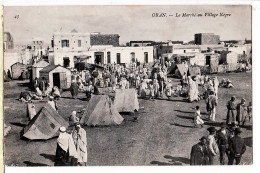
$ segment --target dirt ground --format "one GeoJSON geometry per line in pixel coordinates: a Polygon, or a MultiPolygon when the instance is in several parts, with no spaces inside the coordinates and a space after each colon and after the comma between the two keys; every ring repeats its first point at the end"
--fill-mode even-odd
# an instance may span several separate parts
{"type": "MultiPolygon", "coordinates": [[[[208,134],[206,129],[210,126],[214,126],[219,130],[220,123],[225,121],[226,115],[226,104],[232,95],[236,95],[239,102],[243,96],[248,101],[252,101],[252,82],[251,73],[231,73],[229,74],[218,74],[218,79],[228,78],[234,83],[234,88],[230,89],[223,88],[219,88],[219,105],[217,109],[216,122],[205,122],[206,125],[202,128],[192,128],[193,125],[191,117],[194,111],[193,107],[200,105],[203,119],[207,118],[204,100],[193,103],[187,103],[183,97],[172,97],[170,101],[166,100],[160,100],[152,101],[139,99],[140,107],[144,108],[138,112],[139,122],[133,122],[131,115],[122,115],[126,119],[120,126],[104,127],[84,127],[87,133],[88,145],[88,166],[118,166],[122,165],[126,166],[149,165],[188,165],[190,156],[191,147],[198,142],[201,136],[208,134]]],[[[4,84],[4,122],[12,128],[11,132],[4,138],[5,150],[5,165],[12,166],[53,166],[54,162],[56,147],[56,138],[46,141],[28,141],[20,139],[20,133],[24,127],[28,122],[26,119],[26,104],[18,101],[20,92],[28,89],[26,81],[13,81],[4,84]]],[[[67,119],[73,110],[79,111],[85,107],[88,102],[84,99],[85,95],[82,92],[77,100],[71,99],[70,92],[64,92],[61,99],[58,102],[59,112],[63,117],[67,119]]],[[[242,158],[241,164],[252,164],[253,160],[253,153],[252,142],[253,134],[251,125],[242,128],[243,131],[242,136],[245,140],[248,149],[242,158]]],[[[41,101],[36,101],[35,104],[38,110],[46,103],[41,101]]],[[[175,85],[179,83],[179,79],[172,79],[175,85]]]]}

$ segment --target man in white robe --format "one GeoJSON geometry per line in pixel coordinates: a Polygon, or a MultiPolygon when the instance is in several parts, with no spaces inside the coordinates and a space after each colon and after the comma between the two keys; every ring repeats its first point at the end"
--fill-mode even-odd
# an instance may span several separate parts
{"type": "Polygon", "coordinates": [[[195,81],[194,82],[190,76],[188,76],[188,88],[189,86],[188,93],[189,100],[190,102],[197,101],[199,100],[198,94],[199,95],[198,87],[195,81]]]}
{"type": "Polygon", "coordinates": [[[75,145],[73,141],[72,135],[71,135],[66,132],[66,128],[62,126],[59,130],[60,132],[60,134],[57,140],[56,158],[54,166],[77,166],[78,158],[78,153],[77,153],[75,145]]]}
{"type": "Polygon", "coordinates": [[[73,137],[76,148],[78,155],[78,161],[79,165],[83,165],[86,166],[87,164],[87,142],[86,131],[82,128],[81,127],[79,123],[75,123],[75,130],[73,134],[73,137]]]}

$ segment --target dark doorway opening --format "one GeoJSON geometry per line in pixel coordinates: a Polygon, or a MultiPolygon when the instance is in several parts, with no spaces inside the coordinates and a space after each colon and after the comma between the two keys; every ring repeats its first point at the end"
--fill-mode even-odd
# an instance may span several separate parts
{"type": "Polygon", "coordinates": [[[133,52],[130,54],[131,58],[131,63],[135,63],[135,59],[136,61],[135,57],[135,53],[133,52]]]}
{"type": "Polygon", "coordinates": [[[120,64],[121,62],[121,60],[120,53],[117,53],[117,64],[120,64]]]}
{"type": "Polygon", "coordinates": [[[210,65],[210,56],[206,56],[206,65],[210,65]]]}
{"type": "Polygon", "coordinates": [[[144,55],[144,62],[147,63],[148,63],[148,52],[145,52],[144,55]]]}
{"type": "Polygon", "coordinates": [[[59,73],[53,73],[53,85],[58,87],[59,89],[60,87],[60,77],[59,73]]]}
{"type": "Polygon", "coordinates": [[[104,53],[102,52],[95,52],[94,55],[95,58],[94,63],[99,65],[103,65],[104,63],[104,53]]]}
{"type": "Polygon", "coordinates": [[[70,66],[70,62],[69,57],[64,57],[63,60],[63,65],[65,68],[70,66]]]}

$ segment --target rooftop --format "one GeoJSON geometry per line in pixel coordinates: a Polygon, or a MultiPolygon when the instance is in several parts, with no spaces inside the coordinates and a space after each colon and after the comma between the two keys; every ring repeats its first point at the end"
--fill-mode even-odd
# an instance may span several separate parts
{"type": "Polygon", "coordinates": [[[47,73],[53,70],[59,66],[61,65],[50,65],[48,66],[47,66],[41,70],[39,71],[42,72],[47,72],[47,73]]]}

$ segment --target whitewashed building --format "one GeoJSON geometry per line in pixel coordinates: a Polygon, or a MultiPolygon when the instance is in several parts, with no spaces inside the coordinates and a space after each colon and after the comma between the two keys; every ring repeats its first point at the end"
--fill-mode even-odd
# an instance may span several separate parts
{"type": "Polygon", "coordinates": [[[49,61],[51,65],[60,65],[64,67],[74,67],[74,58],[77,57],[87,56],[89,50],[91,46],[90,45],[90,34],[88,33],[82,33],[73,32],[69,33],[54,33],[52,43],[53,51],[53,55],[51,55],[49,61]]]}
{"type": "Polygon", "coordinates": [[[248,54],[248,50],[246,45],[238,45],[240,46],[228,47],[228,51],[238,53],[236,54],[244,55],[248,54]]]}
{"type": "Polygon", "coordinates": [[[88,63],[95,64],[120,63],[128,63],[137,61],[141,63],[149,63],[153,62],[153,46],[145,47],[116,47],[112,45],[91,45],[90,33],[82,33],[72,32],[70,33],[54,33],[53,38],[52,44],[53,50],[49,55],[49,61],[50,65],[60,65],[64,67],[74,68],[74,61],[77,61],[78,59],[83,60],[88,63]]]}

